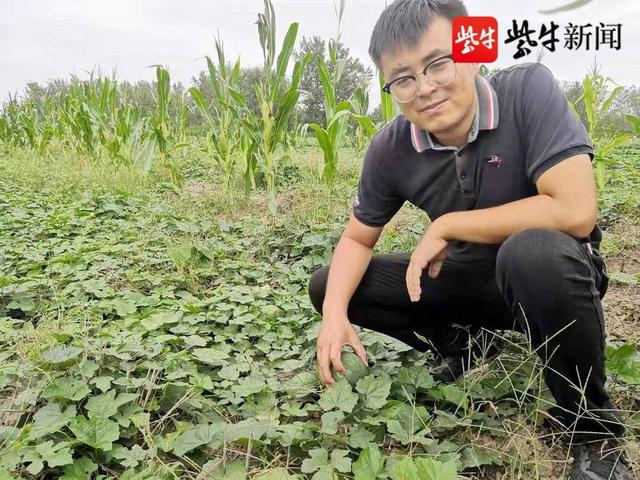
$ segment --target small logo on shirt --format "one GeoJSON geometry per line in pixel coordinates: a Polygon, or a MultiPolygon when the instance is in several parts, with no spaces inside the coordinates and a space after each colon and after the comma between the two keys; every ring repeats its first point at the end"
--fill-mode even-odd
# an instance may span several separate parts
{"type": "Polygon", "coordinates": [[[492,155],[488,158],[487,159],[487,163],[498,167],[499,168],[502,166],[503,160],[499,157],[496,155],[492,155]]]}

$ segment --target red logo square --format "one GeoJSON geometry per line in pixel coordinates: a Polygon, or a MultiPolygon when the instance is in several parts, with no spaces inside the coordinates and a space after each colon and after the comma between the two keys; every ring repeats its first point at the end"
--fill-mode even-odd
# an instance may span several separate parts
{"type": "Polygon", "coordinates": [[[452,18],[452,46],[453,60],[458,63],[489,63],[497,60],[498,52],[498,26],[496,18],[485,16],[463,16],[452,18]]]}

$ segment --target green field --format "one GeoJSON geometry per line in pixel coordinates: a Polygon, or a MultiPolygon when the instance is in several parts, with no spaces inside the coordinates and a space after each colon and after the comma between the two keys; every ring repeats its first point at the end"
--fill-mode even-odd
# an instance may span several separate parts
{"type": "MultiPolygon", "coordinates": [[[[226,194],[220,169],[212,168],[196,138],[172,160],[184,178],[180,188],[160,174],[143,175],[136,169],[68,154],[39,154],[25,149],[7,149],[0,158],[0,479],[22,478],[219,479],[438,478],[560,478],[568,472],[567,453],[542,424],[551,398],[541,377],[537,357],[527,350],[525,338],[504,332],[505,352],[489,362],[482,361],[454,384],[440,384],[431,377],[432,358],[380,334],[359,329],[373,366],[353,389],[344,379],[328,391],[320,384],[315,365],[315,341],[320,319],[307,298],[307,282],[314,269],[327,264],[349,214],[361,163],[361,154],[345,147],[334,186],[330,189],[318,180],[324,157],[310,139],[290,151],[278,171],[277,215],[270,214],[267,194],[258,190],[245,198],[240,175],[226,194]]],[[[640,144],[633,143],[615,151],[616,164],[608,168],[608,187],[600,196],[600,222],[605,234],[602,249],[613,280],[603,302],[608,326],[609,387],[618,405],[631,413],[628,448],[638,473],[639,449],[634,437],[640,430],[640,356],[637,351],[640,338],[640,144]]],[[[384,231],[375,253],[412,250],[429,222],[425,214],[407,203],[384,231]]]]}

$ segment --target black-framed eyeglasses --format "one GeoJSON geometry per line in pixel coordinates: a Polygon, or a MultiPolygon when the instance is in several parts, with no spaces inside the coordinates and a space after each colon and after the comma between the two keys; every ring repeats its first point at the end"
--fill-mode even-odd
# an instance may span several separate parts
{"type": "MultiPolygon", "coordinates": [[[[429,63],[421,73],[426,79],[428,83],[434,86],[445,86],[451,83],[455,80],[457,73],[456,63],[453,60],[453,55],[449,54],[438,58],[429,63]]],[[[413,100],[417,96],[418,90],[418,80],[416,76],[410,75],[399,77],[384,85],[382,90],[387,93],[392,95],[399,103],[407,103],[413,100]]]]}

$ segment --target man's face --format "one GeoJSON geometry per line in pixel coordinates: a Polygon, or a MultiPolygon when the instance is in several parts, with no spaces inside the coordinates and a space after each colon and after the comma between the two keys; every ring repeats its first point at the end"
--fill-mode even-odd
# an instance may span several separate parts
{"type": "MultiPolygon", "coordinates": [[[[475,113],[474,99],[475,95],[475,78],[479,72],[479,64],[465,63],[456,64],[457,73],[454,81],[444,86],[433,86],[420,74],[418,81],[418,92],[415,98],[407,103],[399,103],[402,112],[409,121],[421,129],[431,132],[439,138],[446,138],[457,133],[467,118],[472,118],[475,113]],[[429,111],[424,108],[445,100],[444,104],[435,111],[429,111]]],[[[380,62],[383,74],[387,83],[405,75],[417,76],[432,60],[451,53],[452,26],[450,20],[437,16],[432,22],[417,45],[397,48],[395,52],[382,55],[380,62]]]]}

